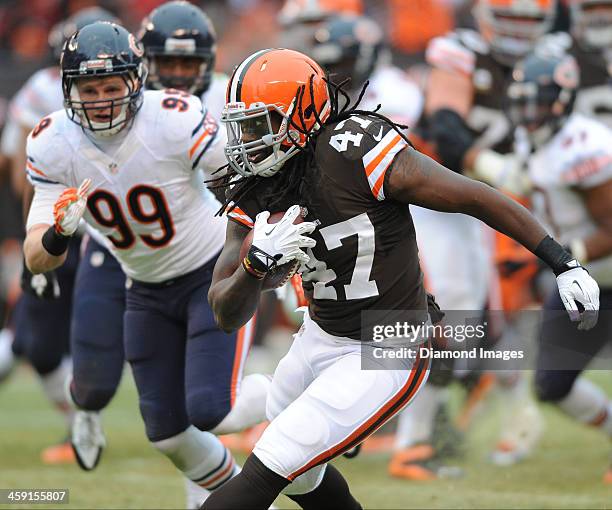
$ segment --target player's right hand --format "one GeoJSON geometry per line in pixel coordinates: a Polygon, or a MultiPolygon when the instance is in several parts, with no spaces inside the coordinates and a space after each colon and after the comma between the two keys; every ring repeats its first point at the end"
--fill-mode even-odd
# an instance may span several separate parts
{"type": "Polygon", "coordinates": [[[303,235],[313,232],[316,227],[314,222],[293,223],[300,214],[301,210],[300,206],[296,205],[289,208],[278,223],[268,223],[270,211],[264,211],[258,214],[254,226],[253,239],[251,249],[255,251],[255,255],[271,269],[270,260],[262,260],[267,257],[275,262],[271,264],[281,265],[293,260],[308,264],[309,258],[302,248],[312,248],[316,245],[316,241],[303,235]]]}
{"type": "Polygon", "coordinates": [[[61,293],[59,283],[56,275],[54,271],[33,275],[24,264],[21,277],[21,287],[23,292],[34,296],[40,299],[51,300],[59,299],[61,293]]]}
{"type": "Polygon", "coordinates": [[[576,260],[572,261],[575,265],[571,268],[557,276],[557,283],[561,299],[570,317],[573,322],[579,322],[578,327],[579,330],[588,330],[595,326],[598,320],[599,302],[599,286],[584,267],[580,266],[576,260]],[[585,310],[581,313],[578,307],[579,303],[585,310]]]}
{"type": "Polygon", "coordinates": [[[91,179],[85,179],[78,188],[67,188],[59,197],[54,206],[54,224],[56,232],[65,236],[72,236],[77,229],[80,221],[85,211],[89,190],[91,183],[91,179]]]}

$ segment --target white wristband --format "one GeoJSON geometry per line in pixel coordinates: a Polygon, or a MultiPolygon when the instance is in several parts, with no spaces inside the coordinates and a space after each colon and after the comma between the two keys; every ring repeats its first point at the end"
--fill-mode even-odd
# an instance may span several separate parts
{"type": "Polygon", "coordinates": [[[575,258],[582,264],[586,264],[588,261],[588,256],[586,246],[582,239],[573,239],[569,244],[570,249],[573,256],[575,258]]]}

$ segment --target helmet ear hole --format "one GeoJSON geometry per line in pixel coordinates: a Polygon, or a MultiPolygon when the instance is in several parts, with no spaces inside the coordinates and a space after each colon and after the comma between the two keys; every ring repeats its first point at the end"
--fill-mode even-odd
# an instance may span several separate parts
{"type": "Polygon", "coordinates": [[[277,111],[272,110],[271,112],[270,110],[270,119],[272,127],[272,131],[277,134],[279,130],[280,129],[284,119],[283,118],[277,111]]]}

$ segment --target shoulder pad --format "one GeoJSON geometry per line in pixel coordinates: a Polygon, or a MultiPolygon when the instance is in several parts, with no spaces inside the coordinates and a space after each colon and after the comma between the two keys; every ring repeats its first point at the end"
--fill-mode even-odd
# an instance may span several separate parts
{"type": "Polygon", "coordinates": [[[330,165],[347,167],[351,175],[361,174],[368,194],[372,194],[376,200],[385,200],[383,186],[384,176],[397,154],[408,145],[402,136],[387,122],[377,118],[360,115],[353,115],[347,119],[327,126],[323,136],[317,144],[316,154],[321,166],[330,165]],[[344,162],[337,159],[339,156],[344,162]]]}
{"type": "Polygon", "coordinates": [[[68,119],[64,111],[58,111],[42,119],[28,136],[26,148],[27,157],[26,170],[30,179],[50,183],[63,182],[65,173],[71,159],[70,154],[72,150],[72,146],[63,132],[70,128],[68,119]]]}
{"type": "Polygon", "coordinates": [[[476,52],[471,48],[465,44],[463,39],[455,32],[445,36],[435,37],[428,44],[426,52],[426,61],[433,67],[452,72],[458,72],[464,74],[471,75],[474,70],[476,62],[476,52]]]}
{"type": "Polygon", "coordinates": [[[194,127],[200,122],[205,112],[200,97],[168,89],[164,91],[146,91],[143,106],[143,120],[145,129],[153,129],[162,139],[174,144],[179,143],[179,152],[183,150],[183,145],[187,145],[194,127]]]}

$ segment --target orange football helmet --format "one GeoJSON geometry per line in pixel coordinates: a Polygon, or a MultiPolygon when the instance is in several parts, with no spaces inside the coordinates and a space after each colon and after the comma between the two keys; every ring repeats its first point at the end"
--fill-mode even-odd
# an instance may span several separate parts
{"type": "Polygon", "coordinates": [[[266,177],[273,175],[306,144],[309,135],[319,129],[330,113],[330,96],[324,71],[314,60],[299,52],[286,49],[265,49],[257,52],[245,59],[234,71],[227,88],[227,102],[220,120],[227,126],[228,140],[225,151],[230,167],[243,176],[259,175],[266,177]]]}
{"type": "Polygon", "coordinates": [[[477,21],[480,32],[490,45],[493,54],[497,60],[506,65],[513,65],[533,49],[537,40],[551,29],[556,15],[557,0],[478,0],[474,9],[474,15],[477,21]]]}

